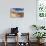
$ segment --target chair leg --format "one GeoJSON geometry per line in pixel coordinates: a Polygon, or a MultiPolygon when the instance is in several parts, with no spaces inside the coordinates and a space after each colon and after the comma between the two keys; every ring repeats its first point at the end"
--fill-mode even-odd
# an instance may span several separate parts
{"type": "Polygon", "coordinates": [[[7,46],[7,37],[5,33],[5,39],[4,43],[5,41],[5,46],[7,46]]]}
{"type": "Polygon", "coordinates": [[[16,45],[14,46],[18,46],[18,35],[17,33],[16,41],[16,45]]]}
{"type": "Polygon", "coordinates": [[[7,46],[7,43],[5,41],[5,46],[7,46]]]}
{"type": "Polygon", "coordinates": [[[17,46],[18,46],[18,33],[17,35],[17,46]]]}

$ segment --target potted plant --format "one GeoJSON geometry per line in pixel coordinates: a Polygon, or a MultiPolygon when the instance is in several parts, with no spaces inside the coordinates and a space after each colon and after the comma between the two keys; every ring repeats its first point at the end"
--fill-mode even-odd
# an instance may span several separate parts
{"type": "Polygon", "coordinates": [[[45,26],[41,26],[40,29],[45,29],[45,26]]]}
{"type": "Polygon", "coordinates": [[[33,25],[31,26],[37,30],[39,29],[37,25],[33,25]]]}
{"type": "Polygon", "coordinates": [[[46,38],[43,36],[46,36],[45,34],[46,34],[45,32],[35,32],[33,35],[37,38],[37,42],[40,43],[42,43],[39,41],[43,38],[46,38]]]}
{"type": "Polygon", "coordinates": [[[37,30],[41,29],[45,29],[45,26],[41,26],[33,25],[31,26],[37,30]]]}

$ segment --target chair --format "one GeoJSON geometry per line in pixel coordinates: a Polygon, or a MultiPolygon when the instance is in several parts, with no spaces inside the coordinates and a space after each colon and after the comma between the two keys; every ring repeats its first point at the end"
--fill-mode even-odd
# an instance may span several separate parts
{"type": "Polygon", "coordinates": [[[20,42],[19,41],[19,46],[30,46],[29,37],[29,33],[21,33],[21,38],[22,36],[21,40],[25,40],[20,42]]]}
{"type": "MultiPolygon", "coordinates": [[[[16,44],[17,42],[16,46],[18,46],[18,27],[14,28],[11,28],[11,33],[6,33],[5,36],[5,46],[7,46],[7,38],[14,37],[12,36],[17,36],[17,40],[16,44]]],[[[16,39],[15,38],[15,40],[16,40],[16,39]]]]}

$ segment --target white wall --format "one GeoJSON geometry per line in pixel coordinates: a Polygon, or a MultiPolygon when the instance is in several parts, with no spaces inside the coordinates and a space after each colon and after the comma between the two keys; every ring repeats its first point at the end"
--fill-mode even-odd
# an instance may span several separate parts
{"type": "Polygon", "coordinates": [[[32,24],[36,24],[36,0],[1,0],[0,3],[0,34],[4,33],[6,30],[7,29],[13,27],[17,27],[15,26],[19,27],[19,31],[22,32],[30,32],[30,35],[32,35],[32,31],[30,27],[32,24]],[[10,18],[10,8],[18,8],[16,7],[24,8],[24,17],[22,18],[10,18]]]}

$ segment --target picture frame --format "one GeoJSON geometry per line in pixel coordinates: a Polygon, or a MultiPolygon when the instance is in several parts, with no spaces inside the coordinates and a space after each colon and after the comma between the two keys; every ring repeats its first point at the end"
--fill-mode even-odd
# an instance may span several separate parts
{"type": "Polygon", "coordinates": [[[13,18],[20,18],[24,17],[24,8],[11,8],[10,11],[10,17],[13,18]]]}

